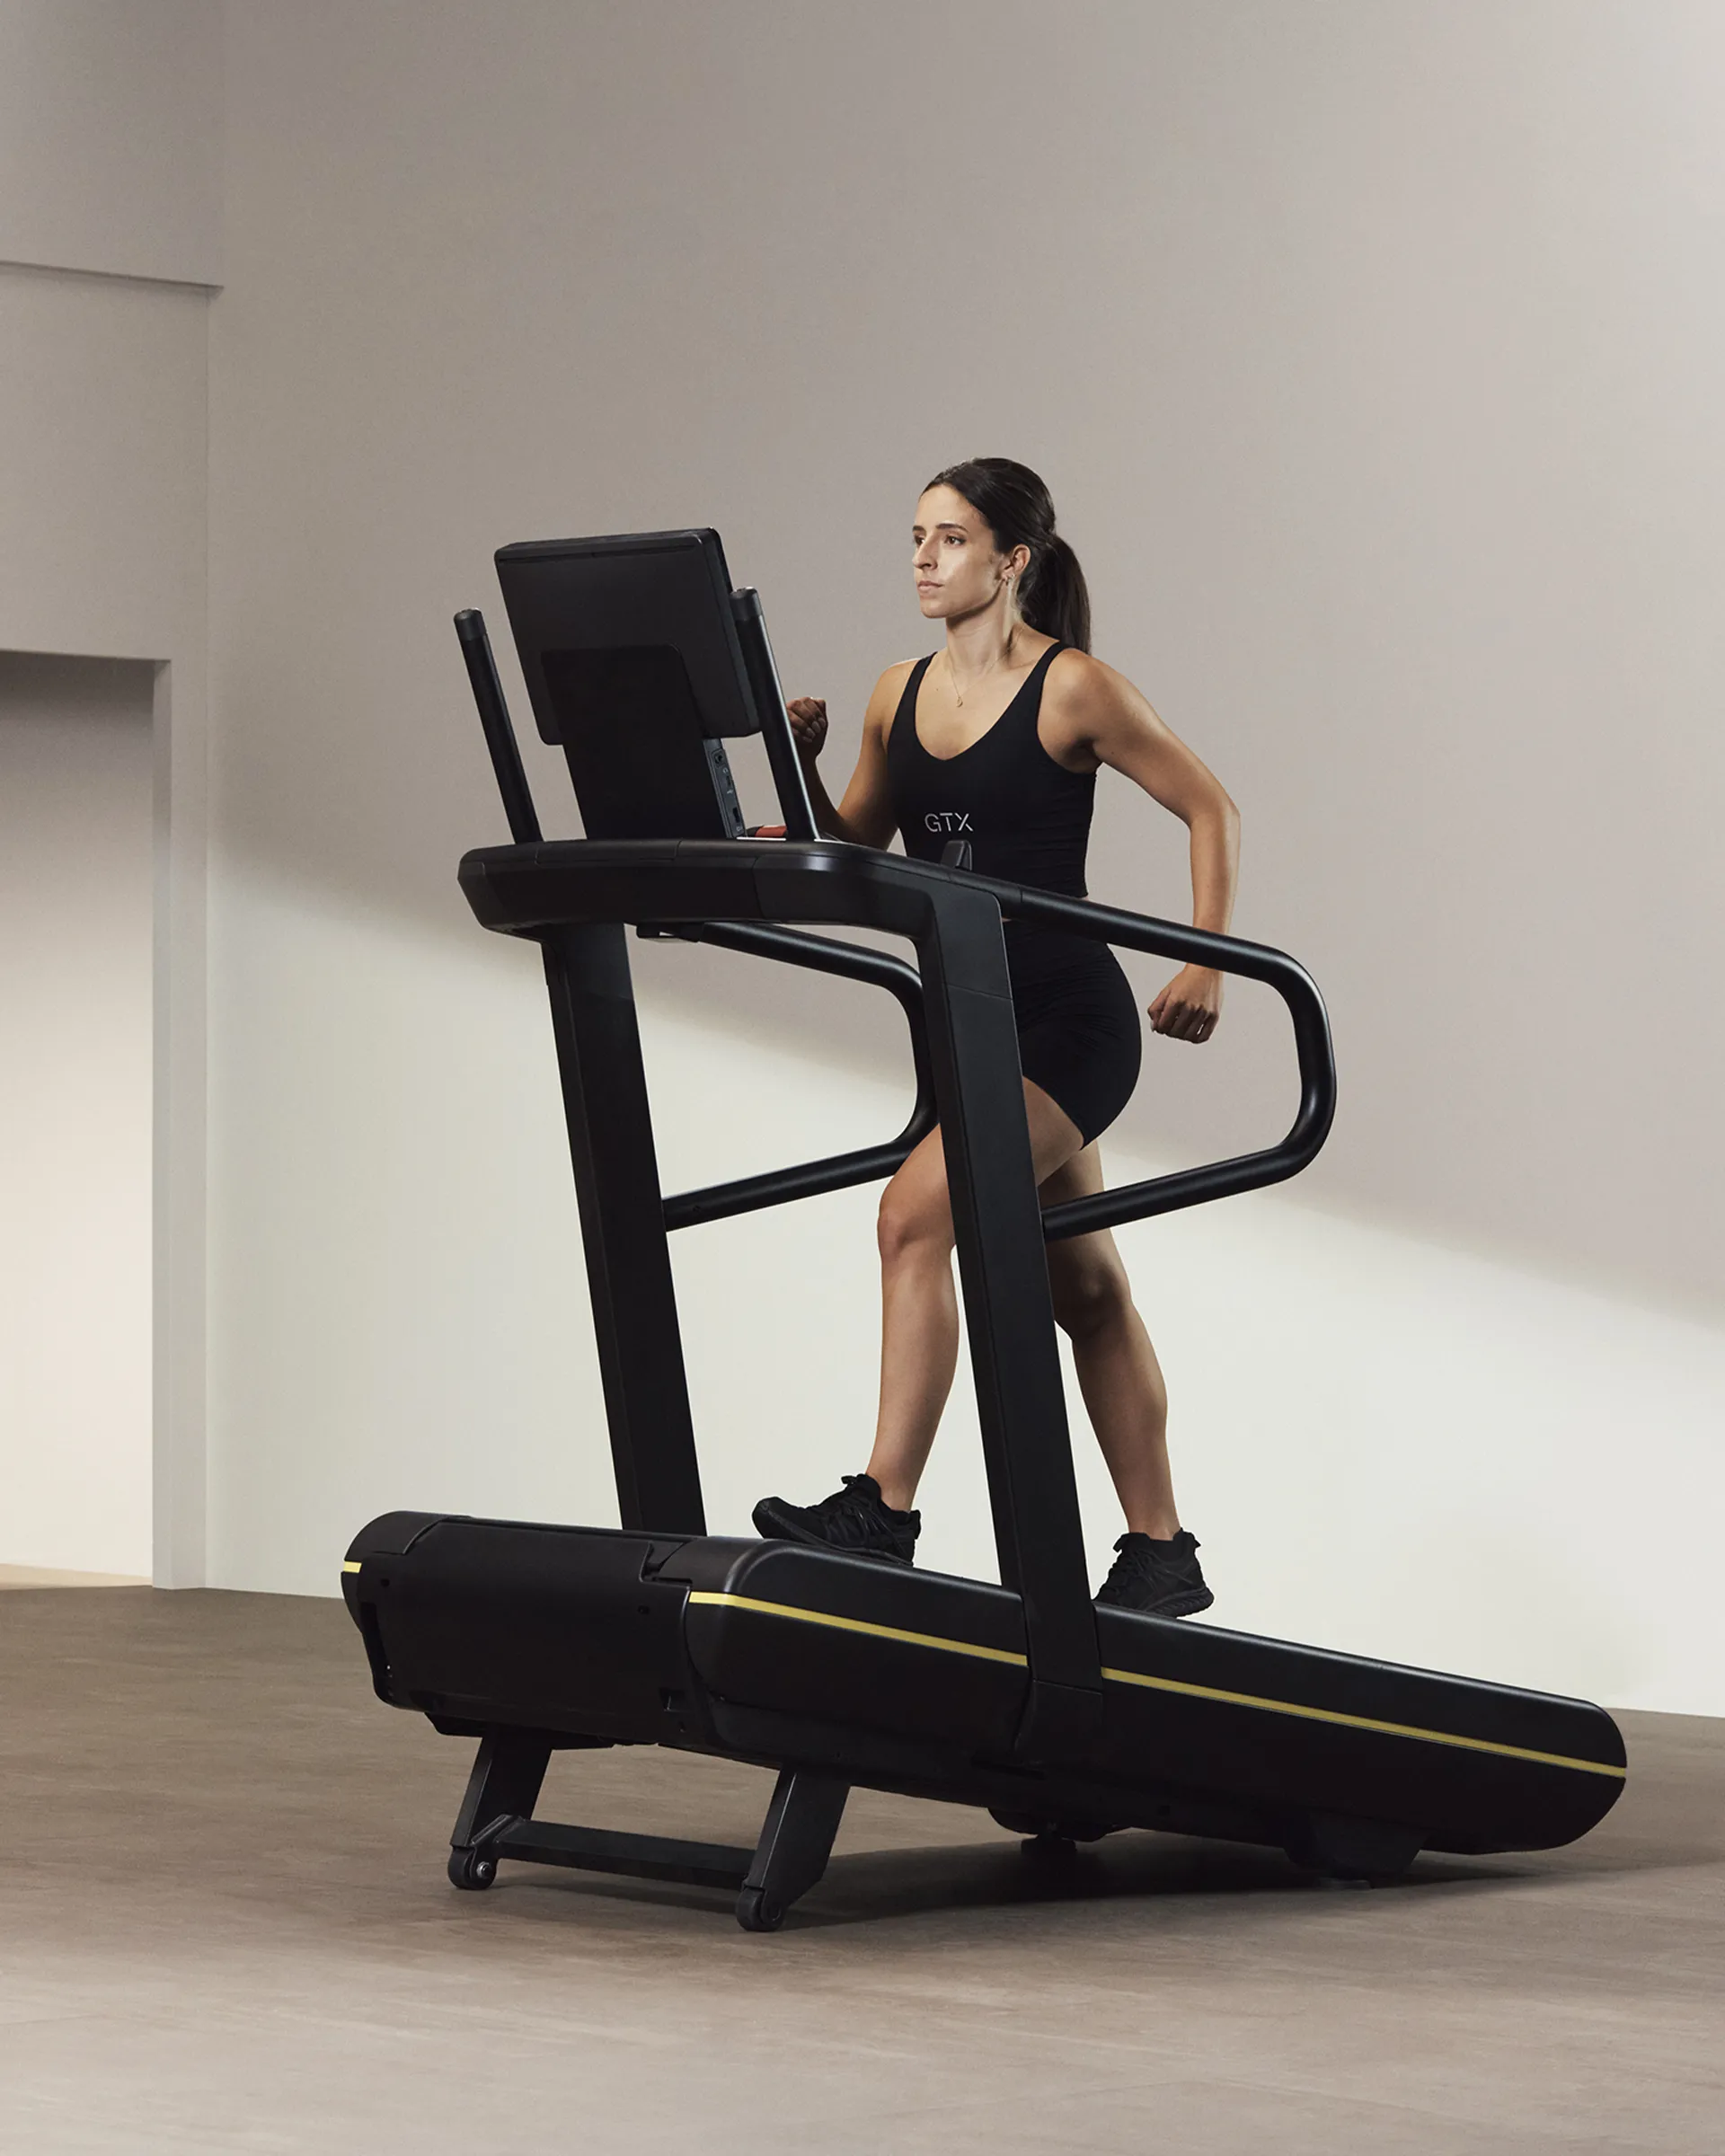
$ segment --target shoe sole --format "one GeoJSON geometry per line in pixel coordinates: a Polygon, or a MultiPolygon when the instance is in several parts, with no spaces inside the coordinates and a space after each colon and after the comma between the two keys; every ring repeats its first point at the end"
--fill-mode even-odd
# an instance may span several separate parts
{"type": "Polygon", "coordinates": [[[765,1528],[758,1515],[752,1515],[752,1523],[764,1541],[784,1541],[794,1545],[818,1548],[834,1554],[861,1558],[866,1560],[886,1562],[914,1569],[914,1560],[884,1551],[842,1548],[810,1532],[788,1524],[775,1524],[765,1528]]]}
{"type": "Polygon", "coordinates": [[[1214,1606],[1214,1593],[1207,1588],[1192,1591],[1150,1608],[1098,1601],[1097,1607],[1119,1609],[1129,1614],[1140,1614],[1175,1619],[1199,1613],[1214,1606]]]}

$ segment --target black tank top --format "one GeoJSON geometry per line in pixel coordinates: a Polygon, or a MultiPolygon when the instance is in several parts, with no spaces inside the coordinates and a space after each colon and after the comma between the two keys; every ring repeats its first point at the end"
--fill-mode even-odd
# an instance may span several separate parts
{"type": "Polygon", "coordinates": [[[1038,725],[1046,675],[1063,645],[1056,642],[1038,660],[998,720],[971,745],[951,757],[935,757],[923,745],[915,724],[919,691],[933,654],[917,662],[907,683],[889,736],[887,759],[890,806],[910,857],[935,862],[953,839],[969,840],[976,873],[1075,897],[1086,896],[1085,858],[1093,803],[1095,775],[1071,773],[1051,757],[1039,741],[1038,725]]]}
{"type": "MultiPolygon", "coordinates": [[[[953,839],[969,840],[977,874],[1079,897],[1086,897],[1085,862],[1096,776],[1071,773],[1053,760],[1039,740],[1038,727],[1046,675],[1063,645],[1056,642],[1038,660],[998,720],[973,744],[951,757],[935,757],[925,749],[916,729],[916,698],[934,654],[917,662],[906,685],[889,738],[887,758],[890,805],[910,857],[936,862],[953,839]]],[[[1004,932],[1010,970],[1017,994],[1111,964],[1105,946],[1044,926],[1008,921],[1004,932]]]]}

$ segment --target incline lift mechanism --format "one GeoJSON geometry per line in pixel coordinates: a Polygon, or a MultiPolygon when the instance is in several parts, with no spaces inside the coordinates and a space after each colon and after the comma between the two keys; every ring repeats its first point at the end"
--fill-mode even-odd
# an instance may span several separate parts
{"type": "MultiPolygon", "coordinates": [[[[738,1888],[744,1927],[770,1930],[821,1872],[853,1782],[979,1805],[1022,1832],[1079,1838],[1139,1825],[1267,1842],[1338,1877],[1393,1876],[1423,1846],[1466,1851],[1552,1846],[1588,1830],[1622,1789],[1624,1754],[1612,1722],[1596,1707],[1095,1606],[1091,1601],[1043,1243],[1283,1180],[1316,1156],[1334,1114],[1334,1071],[1322,998],[1296,962],[1265,947],[817,837],[756,595],[729,595],[738,668],[770,755],[789,835],[543,840],[482,620],[469,612],[456,623],[515,844],[468,854],[460,881],[479,922],[542,946],[578,1193],[622,1526],[606,1532],[394,1513],[356,1538],[342,1577],[381,1697],[482,1742],[449,1860],[456,1885],[490,1886],[500,1856],[738,1888]],[[942,1129],[1000,1569],[1000,1587],[795,1547],[707,1535],[667,1240],[670,1230],[889,1175],[938,1118],[942,1129]],[[1026,1127],[1002,923],[1013,917],[1266,983],[1292,1017],[1302,1091],[1293,1127],[1276,1147],[1039,1211],[1026,1127]],[[918,1085],[912,1119],[893,1143],[668,1198],[660,1193],[627,954],[626,923],[883,985],[909,1016],[918,1085]],[[552,1749],[653,1742],[777,1766],[781,1775],[756,1851],[556,1825],[532,1817],[552,1749]],[[896,959],[788,923],[887,930],[915,945],[916,970],[896,959]]],[[[536,577],[627,574],[643,590],[661,556],[716,538],[690,534],[505,551],[536,577]]],[[[530,689],[540,676],[512,598],[530,689]]]]}

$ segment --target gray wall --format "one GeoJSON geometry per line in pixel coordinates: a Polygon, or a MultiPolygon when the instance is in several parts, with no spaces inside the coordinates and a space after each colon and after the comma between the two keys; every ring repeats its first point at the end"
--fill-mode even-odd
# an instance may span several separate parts
{"type": "MultiPolygon", "coordinates": [[[[873,672],[928,641],[906,594],[904,526],[920,479],[954,454],[1004,450],[1042,468],[1095,586],[1099,643],[1215,764],[1245,811],[1241,931],[1296,950],[1332,999],[1346,1108],[1310,1192],[1379,1218],[1703,1307],[1725,1291],[1725,1209],[1711,1116],[1725,1072],[1713,978],[1721,951],[1717,589],[1725,297],[1717,273],[1725,21],[1710,6],[1557,4],[1118,5],[838,5],[242,4],[229,13],[229,288],[216,309],[217,652],[226,714],[218,767],[227,843],[240,854],[463,930],[447,864],[496,823],[444,623],[489,590],[488,549],[508,537],[711,519],[767,599],[788,680],[835,701],[841,764],[873,672]]],[[[1214,1051],[1158,1048],[1124,1139],[1187,1154],[1261,1130],[1287,1104],[1275,1017],[1242,994],[1214,1051]]],[[[1180,832],[1118,782],[1103,803],[1093,888],[1110,900],[1177,913],[1185,902],[1180,832]]]]}
{"type": "Polygon", "coordinates": [[[219,279],[223,0],[0,0],[0,262],[175,283],[212,284],[219,279]]]}
{"type": "Polygon", "coordinates": [[[0,0],[0,649],[153,663],[155,1498],[155,1576],[163,1584],[200,1584],[204,1574],[205,1460],[205,753],[208,283],[218,275],[222,0],[0,0]]]}
{"type": "MultiPolygon", "coordinates": [[[[0,302],[0,645],[156,660],[157,1577],[325,1593],[355,1522],[400,1503],[603,1521],[612,1502],[542,996],[530,954],[474,931],[452,886],[458,850],[500,829],[447,619],[489,588],[489,549],[502,537],[712,517],[768,596],[788,675],[854,718],[877,667],[926,642],[905,590],[902,532],[916,482],[955,450],[1005,446],[1044,466],[1095,579],[1103,643],[1219,766],[1249,817],[1242,926],[1308,955],[1336,1004],[1347,1088],[1335,1149],[1306,1183],[1122,1236],[1171,1377],[1182,1492],[1230,1622],[1645,1705],[1720,1711],[1715,1613],[1725,1330],[1647,1303],[1717,1300],[1706,1109],[1719,1075],[1705,986],[1717,970],[1713,649],[1718,19],[1691,8],[1285,6],[611,8],[162,0],[146,59],[121,0],[0,1],[1,178],[0,302]],[[1660,1586],[1599,1563],[1602,1492],[1655,1553],[1660,1586]],[[206,592],[216,676],[206,1040],[203,783],[206,592]],[[210,181],[226,44],[225,235],[210,181]]],[[[869,1191],[679,1238],[686,1343],[713,1522],[739,1530],[762,1488],[822,1488],[866,1443],[877,1346],[869,1191]]],[[[738,968],[668,976],[645,953],[643,1012],[668,1180],[677,1185],[874,1135],[894,1111],[892,1031],[847,998],[805,1019],[738,968]]],[[[1278,1029],[1243,997],[1213,1052],[1159,1047],[1112,1166],[1255,1134],[1287,1105],[1278,1029]]],[[[988,1515],[963,1385],[925,1489],[932,1562],[986,1573],[988,1515]]],[[[1110,897],[1181,907],[1180,835],[1119,787],[1105,800],[1096,884],[1110,897]]],[[[1099,1560],[1118,1524],[1099,1462],[1079,1438],[1081,1499],[1099,1560]]]]}
{"type": "MultiPolygon", "coordinates": [[[[529,954],[476,933],[454,894],[454,853],[501,828],[447,632],[505,536],[712,517],[769,601],[789,678],[833,696],[845,738],[879,664],[926,646],[900,554],[912,490],[954,451],[1007,447],[1045,466],[1097,588],[1101,641],[1225,773],[1250,819],[1241,925],[1311,957],[1336,1006],[1347,1090],[1335,1148],[1304,1185],[1123,1237],[1173,1386],[1181,1486],[1231,1622],[1639,1703],[1720,1712],[1714,1627],[1725,1330],[1648,1307],[1650,1297],[1716,1307],[1716,808],[1714,711],[1719,16],[1694,6],[618,6],[0,0],[0,646],[155,663],[156,1578],[326,1592],[353,1522],[400,1502],[604,1521],[611,1500],[541,993],[529,954]],[[205,601],[216,664],[210,1035],[205,1035],[205,601]],[[1597,1563],[1602,1491],[1656,1551],[1661,1593],[1597,1563]]],[[[677,1262],[712,1520],[739,1530],[760,1488],[820,1487],[862,1455],[876,1363],[869,1193],[681,1237],[677,1262]]],[[[668,1180],[677,1185],[873,1135],[893,1116],[894,1036],[860,1000],[803,1006],[738,968],[670,975],[652,952],[644,1007],[668,1180]]],[[[1159,1047],[1111,1166],[1256,1135],[1288,1105],[1273,1016],[1239,997],[1212,1053],[1159,1047]]],[[[1097,888],[1135,905],[1184,906],[1178,832],[1117,786],[1101,809],[1097,888]]],[[[963,1388],[926,1487],[932,1562],[986,1573],[988,1515],[963,1388]]],[[[1080,1494],[1098,1553],[1116,1530],[1101,1465],[1079,1438],[1080,1494]]]]}
{"type": "MultiPolygon", "coordinates": [[[[613,1504],[541,989],[530,953],[474,930],[452,881],[459,852],[502,831],[447,618],[491,592],[490,550],[509,538],[712,519],[766,598],[788,680],[834,701],[843,750],[880,666],[928,646],[907,588],[906,530],[918,483],[953,454],[1007,449],[1043,468],[1094,581],[1101,643],[1219,768],[1246,812],[1241,927],[1306,956],[1334,1003],[1345,1089],[1332,1149],[1294,1189],[1126,1231],[1126,1256],[1169,1373],[1181,1495],[1230,1623],[1642,1705],[1721,1711],[1714,1629],[1725,1330],[1646,1304],[1719,1305],[1717,965],[1716,533],[1720,17],[1702,9],[1478,4],[650,5],[234,0],[226,15],[226,287],[211,308],[211,1578],[323,1593],[355,1523],[399,1504],[603,1521],[613,1504]],[[1597,1554],[1623,1518],[1657,1551],[1659,1595],[1597,1554]]],[[[869,1191],[679,1236],[674,1252],[711,1520],[737,1533],[763,1489],[818,1490],[864,1456],[879,1348],[869,1191]]],[[[890,1124],[897,1021],[711,960],[642,951],[643,1013],[666,1178],[673,1188],[866,1139],[890,1124]]],[[[1238,995],[1214,1049],[1154,1045],[1139,1103],[1109,1147],[1115,1172],[1259,1135],[1291,1106],[1275,1014],[1238,995]]],[[[1186,904],[1180,832],[1119,783],[1104,797],[1094,886],[1109,898],[1177,912],[1186,904]]],[[[963,1385],[923,1491],[931,1563],[986,1574],[988,1513],[963,1385]]],[[[1099,1565],[1119,1520],[1074,1400],[1081,1501],[1099,1565]]]]}

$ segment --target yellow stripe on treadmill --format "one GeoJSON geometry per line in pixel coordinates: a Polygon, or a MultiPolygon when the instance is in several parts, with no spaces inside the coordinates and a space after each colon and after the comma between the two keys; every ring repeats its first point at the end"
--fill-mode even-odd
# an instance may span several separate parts
{"type": "MultiPolygon", "coordinates": [[[[1106,1681],[1343,1727],[1621,1779],[1626,1777],[1626,1768],[1464,1736],[1105,1666],[1101,1673],[1106,1681]]],[[[696,1590],[688,1596],[690,1604],[733,1608],[1022,1667],[1029,1666],[1023,1654],[723,1592],[696,1590]]]]}
{"type": "Polygon", "coordinates": [[[1029,1666],[1024,1654],[887,1626],[870,1621],[722,1592],[692,1591],[688,1598],[691,1604],[736,1608],[828,1628],[935,1649],[1021,1668],[1029,1666]]]}
{"type": "Polygon", "coordinates": [[[341,1568],[343,1574],[357,1574],[362,1570],[362,1562],[355,1560],[344,1560],[341,1568]]]}
{"type": "Polygon", "coordinates": [[[1620,1779],[1626,1778],[1626,1768],[1441,1731],[1353,1715],[1342,1711],[1278,1701],[1119,1669],[1103,1668],[1104,1680],[1218,1702],[1249,1707],[1290,1717],[1458,1748],[1620,1779]]]}

